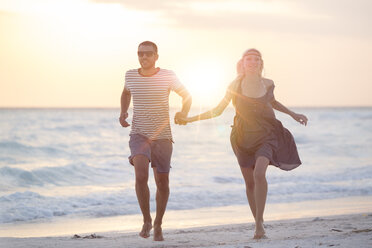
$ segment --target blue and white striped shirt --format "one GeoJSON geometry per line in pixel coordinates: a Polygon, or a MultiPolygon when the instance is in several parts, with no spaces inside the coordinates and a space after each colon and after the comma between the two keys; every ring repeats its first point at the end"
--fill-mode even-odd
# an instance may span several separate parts
{"type": "Polygon", "coordinates": [[[171,132],[169,116],[169,95],[171,90],[172,90],[178,93],[186,89],[182,85],[173,71],[160,68],[156,74],[149,76],[144,76],[140,74],[138,69],[133,69],[126,72],[125,81],[125,87],[131,94],[133,101],[133,114],[131,134],[141,134],[147,136],[150,140],[163,139],[168,139],[173,140],[171,132]]]}

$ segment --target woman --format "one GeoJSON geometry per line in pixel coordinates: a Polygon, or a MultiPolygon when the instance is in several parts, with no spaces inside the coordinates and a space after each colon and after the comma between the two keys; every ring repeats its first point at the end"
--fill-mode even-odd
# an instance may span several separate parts
{"type": "Polygon", "coordinates": [[[274,84],[272,80],[262,77],[263,62],[261,54],[257,49],[249,49],[244,53],[237,66],[238,76],[229,86],[225,96],[218,106],[211,110],[196,116],[185,118],[176,115],[176,123],[183,124],[200,120],[209,119],[221,115],[232,99],[236,112],[230,138],[232,147],[239,163],[246,187],[246,193],[250,207],[255,220],[255,231],[254,238],[259,239],[265,237],[265,232],[263,224],[263,216],[267,194],[267,190],[266,171],[269,164],[276,166],[284,170],[292,170],[301,164],[293,137],[289,131],[283,127],[280,121],[276,119],[273,109],[280,111],[289,115],[294,119],[304,125],[308,124],[306,116],[295,113],[284,106],[275,99],[273,94],[274,84]]]}

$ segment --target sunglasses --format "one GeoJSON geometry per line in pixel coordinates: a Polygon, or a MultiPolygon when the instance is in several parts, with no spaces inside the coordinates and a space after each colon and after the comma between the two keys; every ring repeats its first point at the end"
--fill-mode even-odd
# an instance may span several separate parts
{"type": "Polygon", "coordinates": [[[137,53],[139,57],[144,57],[142,56],[146,55],[146,57],[150,57],[154,55],[156,53],[152,51],[138,51],[137,53]]]}

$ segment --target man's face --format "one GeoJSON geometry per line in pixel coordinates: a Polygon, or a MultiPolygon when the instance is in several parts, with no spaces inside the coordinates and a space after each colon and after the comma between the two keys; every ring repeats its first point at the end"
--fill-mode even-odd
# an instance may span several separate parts
{"type": "Polygon", "coordinates": [[[155,62],[157,61],[158,57],[158,56],[155,52],[154,48],[151,46],[141,45],[138,49],[138,57],[140,64],[143,69],[150,69],[154,67],[155,67],[155,62]]]}

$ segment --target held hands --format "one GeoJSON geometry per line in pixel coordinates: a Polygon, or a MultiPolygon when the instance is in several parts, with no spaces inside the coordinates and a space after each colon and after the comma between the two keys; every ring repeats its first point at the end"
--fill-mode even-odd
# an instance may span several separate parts
{"type": "Polygon", "coordinates": [[[292,116],[293,120],[294,119],[301,124],[306,126],[307,124],[308,119],[307,118],[305,115],[299,114],[294,113],[292,116]]]}
{"type": "Polygon", "coordinates": [[[185,114],[182,112],[177,112],[175,115],[174,120],[175,124],[184,125],[186,125],[188,121],[188,119],[186,115],[187,114],[185,114]]]}
{"type": "Polygon", "coordinates": [[[119,121],[122,126],[123,127],[127,127],[131,125],[125,120],[128,118],[128,113],[121,113],[120,118],[119,116],[119,121]]]}

